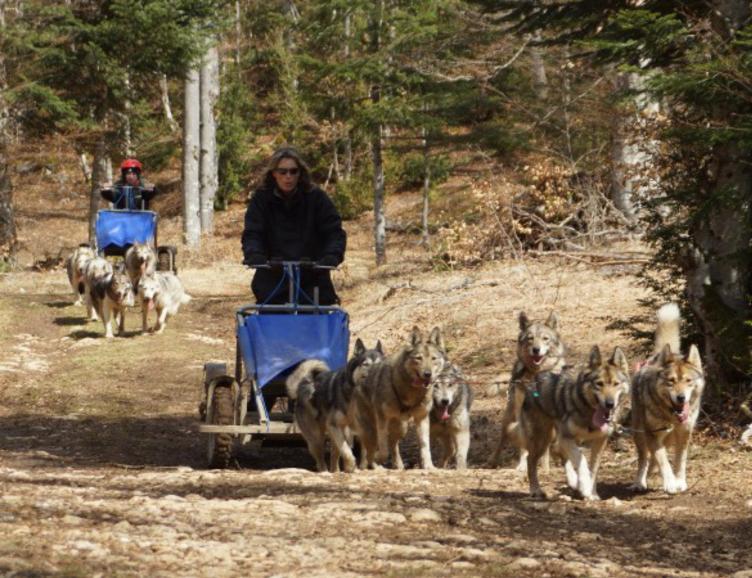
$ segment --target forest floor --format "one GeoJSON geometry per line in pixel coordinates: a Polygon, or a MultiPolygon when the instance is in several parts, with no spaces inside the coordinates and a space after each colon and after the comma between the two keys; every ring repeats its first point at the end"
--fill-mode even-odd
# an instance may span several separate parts
{"type": "MultiPolygon", "coordinates": [[[[394,235],[388,243],[389,264],[378,269],[372,265],[370,216],[347,223],[349,245],[346,264],[335,280],[350,318],[351,334],[371,345],[379,338],[390,352],[406,340],[411,327],[442,327],[451,358],[461,366],[476,392],[468,471],[415,469],[417,455],[411,439],[405,445],[408,470],[318,475],[304,446],[238,448],[232,470],[206,469],[206,441],[197,431],[204,362],[234,360],[234,309],[249,302],[249,273],[239,264],[243,206],[235,205],[217,217],[217,236],[206,240],[201,254],[179,249],[180,276],[193,299],[168,325],[163,335],[141,335],[138,311],[128,316],[125,336],[105,341],[101,323],[85,321],[83,307],[76,307],[59,258],[86,238],[86,198],[17,193],[22,264],[38,266],[0,275],[0,575],[7,576],[513,576],[721,576],[752,577],[752,452],[718,434],[707,422],[692,446],[686,494],[669,497],[658,489],[637,496],[627,490],[636,466],[631,441],[623,451],[608,449],[601,471],[598,502],[584,502],[571,495],[559,466],[541,477],[551,499],[539,502],[528,498],[525,478],[513,470],[514,451],[508,450],[504,467],[492,471],[483,466],[495,444],[514,351],[519,311],[540,319],[556,309],[573,359],[582,361],[595,342],[607,350],[619,344],[633,361],[645,356],[644,346],[623,329],[625,320],[642,313],[637,301],[647,295],[629,265],[592,266],[576,261],[548,258],[494,262],[478,268],[438,271],[412,235],[394,235]]],[[[416,214],[420,199],[407,193],[390,200],[389,216],[416,214]]],[[[179,222],[164,202],[160,241],[179,243],[179,222]]]]}

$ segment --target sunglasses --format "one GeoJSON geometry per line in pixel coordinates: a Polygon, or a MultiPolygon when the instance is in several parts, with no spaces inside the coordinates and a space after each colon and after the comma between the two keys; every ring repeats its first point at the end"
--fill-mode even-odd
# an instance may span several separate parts
{"type": "Polygon", "coordinates": [[[277,168],[273,170],[277,174],[283,176],[288,175],[295,176],[299,174],[299,168],[277,168]]]}
{"type": "Polygon", "coordinates": [[[139,174],[139,173],[138,169],[130,168],[129,169],[125,169],[123,172],[123,174],[139,174]]]}

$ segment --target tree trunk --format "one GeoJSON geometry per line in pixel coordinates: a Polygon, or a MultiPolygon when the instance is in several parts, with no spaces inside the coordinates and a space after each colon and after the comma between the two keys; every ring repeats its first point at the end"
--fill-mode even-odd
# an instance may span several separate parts
{"type": "Polygon", "coordinates": [[[616,208],[630,221],[634,222],[636,215],[635,203],[639,198],[648,195],[653,187],[647,181],[647,175],[651,168],[651,158],[658,150],[658,142],[644,139],[646,119],[657,116],[660,104],[644,90],[646,80],[636,73],[620,73],[615,77],[614,86],[617,91],[638,91],[638,96],[618,114],[614,115],[612,125],[612,175],[611,198],[616,208]]]}
{"type": "MultiPolygon", "coordinates": [[[[374,199],[374,242],[376,265],[383,265],[386,261],[386,221],[384,204],[385,199],[384,173],[382,147],[383,126],[379,123],[374,130],[371,147],[372,151],[374,199]]],[[[374,55],[379,54],[381,47],[381,27],[383,26],[384,0],[379,0],[374,7],[371,23],[372,30],[371,45],[371,50],[374,55]]],[[[374,84],[371,88],[371,100],[377,107],[381,97],[381,91],[380,86],[374,84]]]]}
{"type": "MultiPolygon", "coordinates": [[[[731,383],[747,382],[752,368],[752,310],[749,299],[752,294],[752,262],[748,259],[752,240],[752,175],[750,171],[748,154],[735,141],[716,147],[706,176],[707,182],[705,188],[711,196],[706,204],[711,211],[705,218],[696,220],[690,230],[695,246],[687,265],[687,291],[689,303],[701,326],[705,339],[704,358],[706,365],[708,383],[713,384],[717,393],[731,383]],[[735,202],[723,202],[730,192],[734,193],[735,202]]],[[[715,30],[722,38],[731,39],[735,33],[750,17],[750,4],[745,0],[715,0],[716,11],[715,30]]],[[[720,104],[714,115],[720,126],[734,126],[736,111],[723,109],[720,104]]]]}
{"type": "Polygon", "coordinates": [[[198,247],[200,243],[200,230],[201,225],[199,215],[200,199],[199,195],[200,117],[200,99],[199,76],[198,70],[193,69],[188,72],[185,83],[184,125],[183,144],[183,192],[184,240],[189,247],[198,247]]]}
{"type": "MultiPolygon", "coordinates": [[[[544,100],[548,97],[548,83],[546,70],[542,55],[542,51],[535,43],[530,49],[533,71],[533,81],[536,94],[539,99],[544,100]]],[[[540,42],[541,38],[540,34],[536,33],[533,37],[533,43],[540,42]]]]}
{"type": "Polygon", "coordinates": [[[386,220],[384,207],[385,197],[384,172],[382,154],[382,144],[381,133],[382,127],[378,126],[375,130],[372,146],[373,177],[374,197],[374,233],[376,264],[383,265],[386,261],[386,220]]]}
{"type": "Polygon", "coordinates": [[[111,181],[108,177],[108,172],[112,170],[106,148],[105,138],[102,134],[96,143],[94,152],[90,193],[89,230],[89,244],[94,248],[96,244],[96,236],[95,232],[96,218],[100,202],[100,190],[106,183],[111,181]]]}
{"type": "Polygon", "coordinates": [[[218,187],[218,165],[217,158],[216,125],[214,111],[219,93],[218,49],[215,44],[208,51],[200,71],[200,114],[201,118],[200,137],[201,141],[200,164],[200,212],[201,232],[206,233],[213,233],[213,225],[214,203],[218,187]]]}
{"type": "Polygon", "coordinates": [[[430,159],[430,152],[426,129],[423,127],[422,132],[423,139],[424,167],[423,201],[421,217],[422,227],[422,237],[421,242],[425,247],[429,247],[429,226],[428,222],[431,180],[430,159]]]}
{"type": "Polygon", "coordinates": [[[172,112],[166,75],[161,75],[160,80],[161,99],[164,115],[172,134],[175,135],[179,132],[179,128],[178,124],[175,120],[172,112]]]}

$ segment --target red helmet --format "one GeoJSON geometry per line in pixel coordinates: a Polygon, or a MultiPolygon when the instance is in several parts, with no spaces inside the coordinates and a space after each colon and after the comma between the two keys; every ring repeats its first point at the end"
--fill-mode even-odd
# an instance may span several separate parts
{"type": "Polygon", "coordinates": [[[131,159],[126,159],[121,163],[120,167],[121,173],[129,169],[135,169],[140,173],[142,169],[142,164],[137,159],[129,158],[131,159]]]}

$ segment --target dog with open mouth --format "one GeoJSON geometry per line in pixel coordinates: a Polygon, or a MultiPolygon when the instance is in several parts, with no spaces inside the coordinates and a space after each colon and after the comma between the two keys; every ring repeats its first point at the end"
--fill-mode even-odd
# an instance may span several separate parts
{"type": "Polygon", "coordinates": [[[156,310],[157,320],[153,329],[154,333],[161,334],[165,329],[167,319],[177,313],[181,305],[188,303],[193,298],[186,293],[180,279],[172,273],[158,271],[140,278],[137,291],[141,302],[142,314],[142,329],[144,333],[149,331],[148,322],[149,311],[156,310]]]}
{"type": "Polygon", "coordinates": [[[405,435],[410,421],[417,427],[421,464],[424,469],[434,469],[430,449],[430,414],[433,402],[432,387],[434,378],[442,372],[446,359],[444,343],[439,327],[434,327],[427,339],[417,327],[413,327],[409,343],[374,366],[368,374],[356,400],[361,415],[370,417],[375,425],[378,447],[375,461],[383,465],[391,454],[392,465],[397,469],[404,469],[399,447],[399,443],[405,435]]]}
{"type": "Polygon", "coordinates": [[[519,430],[516,434],[529,453],[527,459],[527,471],[531,496],[541,498],[546,497],[538,481],[538,463],[556,437],[566,460],[565,467],[568,486],[576,490],[584,500],[597,500],[596,479],[602,454],[609,436],[614,432],[620,404],[625,400],[629,391],[629,366],[623,351],[617,347],[609,358],[602,357],[598,346],[593,346],[587,366],[579,371],[568,367],[560,373],[546,372],[537,375],[532,386],[526,391],[519,422],[513,426],[519,430]],[[590,447],[590,458],[586,460],[583,453],[583,446],[590,447]]]}
{"type": "MultiPolygon", "coordinates": [[[[507,402],[502,419],[500,440],[489,462],[489,467],[497,467],[506,442],[512,431],[516,431],[515,425],[518,421],[521,408],[525,398],[525,393],[540,372],[561,372],[566,363],[566,348],[559,334],[559,317],[553,310],[545,320],[531,320],[523,310],[518,316],[519,328],[517,343],[517,358],[513,367],[507,394],[507,402]]],[[[527,450],[521,449],[517,471],[527,471],[527,450]]],[[[544,456],[545,469],[548,469],[548,452],[544,456]]],[[[512,439],[519,446],[519,440],[512,439]]]]}
{"type": "Polygon", "coordinates": [[[434,440],[438,441],[442,448],[441,467],[445,469],[453,458],[456,463],[456,469],[461,470],[466,469],[470,440],[470,411],[473,399],[473,391],[459,368],[451,362],[447,362],[442,370],[433,382],[433,408],[430,414],[430,426],[431,444],[434,445],[434,440]]]}
{"type": "Polygon", "coordinates": [[[646,491],[649,471],[654,464],[659,467],[663,482],[663,490],[670,495],[687,490],[686,471],[690,439],[698,418],[705,383],[703,369],[699,351],[695,345],[691,346],[686,356],[680,354],[680,312],[677,304],[669,303],[658,309],[654,354],[634,375],[632,387],[632,430],[638,454],[638,469],[632,489],[646,491]],[[668,449],[675,451],[673,468],[668,456],[668,449]]]}

